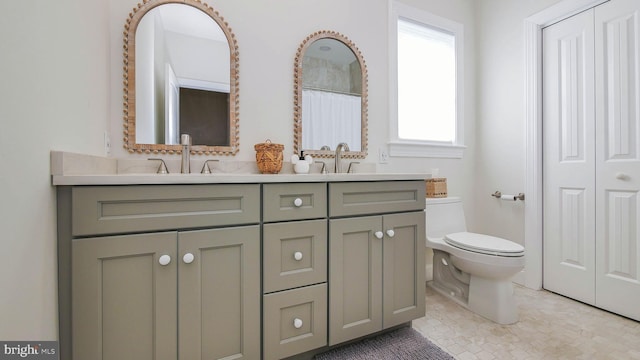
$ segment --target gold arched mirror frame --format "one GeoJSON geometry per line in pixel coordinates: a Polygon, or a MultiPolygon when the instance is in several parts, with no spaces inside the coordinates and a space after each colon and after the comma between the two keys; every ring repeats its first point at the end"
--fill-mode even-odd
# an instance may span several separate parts
{"type": "Polygon", "coordinates": [[[229,47],[230,60],[229,107],[229,145],[220,146],[216,145],[192,145],[191,154],[208,155],[234,155],[238,152],[239,146],[239,55],[236,38],[228,24],[219,13],[205,3],[198,0],[145,0],[137,5],[129,15],[124,28],[123,64],[124,72],[123,76],[124,94],[123,99],[124,139],[124,147],[131,153],[137,153],[172,154],[181,152],[181,145],[152,144],[142,144],[136,142],[136,85],[135,42],[136,30],[143,16],[156,7],[166,4],[182,4],[191,6],[202,11],[214,20],[226,36],[229,47]]]}
{"type": "Polygon", "coordinates": [[[366,65],[363,57],[361,53],[354,43],[344,35],[334,31],[322,30],[313,33],[306,37],[298,49],[295,57],[294,76],[294,153],[298,154],[302,151],[315,157],[324,158],[330,158],[335,157],[335,152],[331,150],[311,149],[303,149],[302,144],[302,134],[303,130],[302,117],[303,61],[307,48],[316,41],[322,39],[333,39],[339,41],[350,49],[358,60],[360,66],[362,78],[361,90],[361,143],[360,150],[356,151],[348,151],[343,153],[343,157],[348,158],[364,158],[367,156],[368,122],[368,74],[366,65]]]}

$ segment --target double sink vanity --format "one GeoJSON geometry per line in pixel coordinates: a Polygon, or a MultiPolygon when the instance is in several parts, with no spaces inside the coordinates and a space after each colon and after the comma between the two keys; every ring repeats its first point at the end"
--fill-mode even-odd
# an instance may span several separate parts
{"type": "Polygon", "coordinates": [[[117,174],[117,160],[53,152],[52,157],[52,180],[57,189],[58,207],[59,290],[61,356],[66,359],[256,359],[305,358],[339,344],[401,325],[424,315],[425,178],[426,174],[220,174],[117,174]],[[74,167],[84,161],[92,172],[84,173],[74,167]]]}

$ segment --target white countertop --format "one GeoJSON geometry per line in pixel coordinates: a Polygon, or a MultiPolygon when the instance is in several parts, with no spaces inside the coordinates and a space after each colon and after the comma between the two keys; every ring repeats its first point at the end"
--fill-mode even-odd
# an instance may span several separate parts
{"type": "MultiPolygon", "coordinates": [[[[278,174],[264,174],[231,172],[225,173],[201,174],[197,173],[187,174],[174,173],[164,174],[132,172],[119,173],[117,159],[53,151],[51,155],[51,167],[52,185],[56,186],[69,185],[133,185],[156,184],[205,184],[228,183],[271,183],[294,182],[334,182],[367,181],[423,180],[431,178],[429,173],[387,173],[359,172],[347,174],[342,173],[338,174],[334,173],[322,174],[318,173],[306,174],[294,174],[290,173],[278,174]]],[[[157,165],[153,163],[144,162],[151,165],[150,169],[154,170],[157,165]]]]}
{"type": "Polygon", "coordinates": [[[270,183],[293,182],[332,182],[365,181],[418,180],[422,180],[432,177],[428,174],[392,173],[369,173],[341,174],[328,173],[330,174],[306,174],[302,175],[296,174],[111,174],[79,175],[52,175],[52,185],[123,185],[146,184],[203,184],[226,183],[270,183]]]}

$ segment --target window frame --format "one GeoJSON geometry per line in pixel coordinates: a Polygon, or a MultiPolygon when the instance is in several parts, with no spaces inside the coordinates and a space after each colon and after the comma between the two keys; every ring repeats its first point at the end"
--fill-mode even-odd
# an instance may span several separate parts
{"type": "Polygon", "coordinates": [[[390,128],[389,155],[393,157],[421,157],[444,158],[462,158],[465,147],[464,142],[464,26],[454,21],[435,15],[423,10],[401,3],[395,0],[389,0],[389,50],[390,58],[389,75],[390,89],[389,93],[390,103],[390,128]],[[455,140],[451,142],[412,140],[400,139],[398,133],[398,81],[397,77],[398,69],[398,29],[398,19],[402,19],[427,26],[436,29],[440,29],[451,34],[455,37],[456,97],[456,121],[455,140]]]}

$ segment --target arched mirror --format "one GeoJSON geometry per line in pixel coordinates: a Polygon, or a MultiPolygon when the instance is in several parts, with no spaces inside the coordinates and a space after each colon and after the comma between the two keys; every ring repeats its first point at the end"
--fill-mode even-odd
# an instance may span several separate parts
{"type": "Polygon", "coordinates": [[[235,37],[220,14],[198,0],[151,0],[135,7],[125,24],[124,41],[124,145],[130,152],[147,153],[177,153],[181,152],[180,135],[185,133],[192,136],[192,154],[206,154],[235,155],[239,145],[239,102],[238,49],[235,37]]]}
{"type": "Polygon", "coordinates": [[[342,34],[332,31],[320,31],[312,34],[305,39],[298,49],[295,60],[294,77],[294,151],[298,154],[303,151],[316,157],[334,157],[334,151],[339,143],[347,143],[350,151],[343,153],[346,158],[366,158],[367,151],[367,69],[362,55],[355,45],[342,34]]]}

